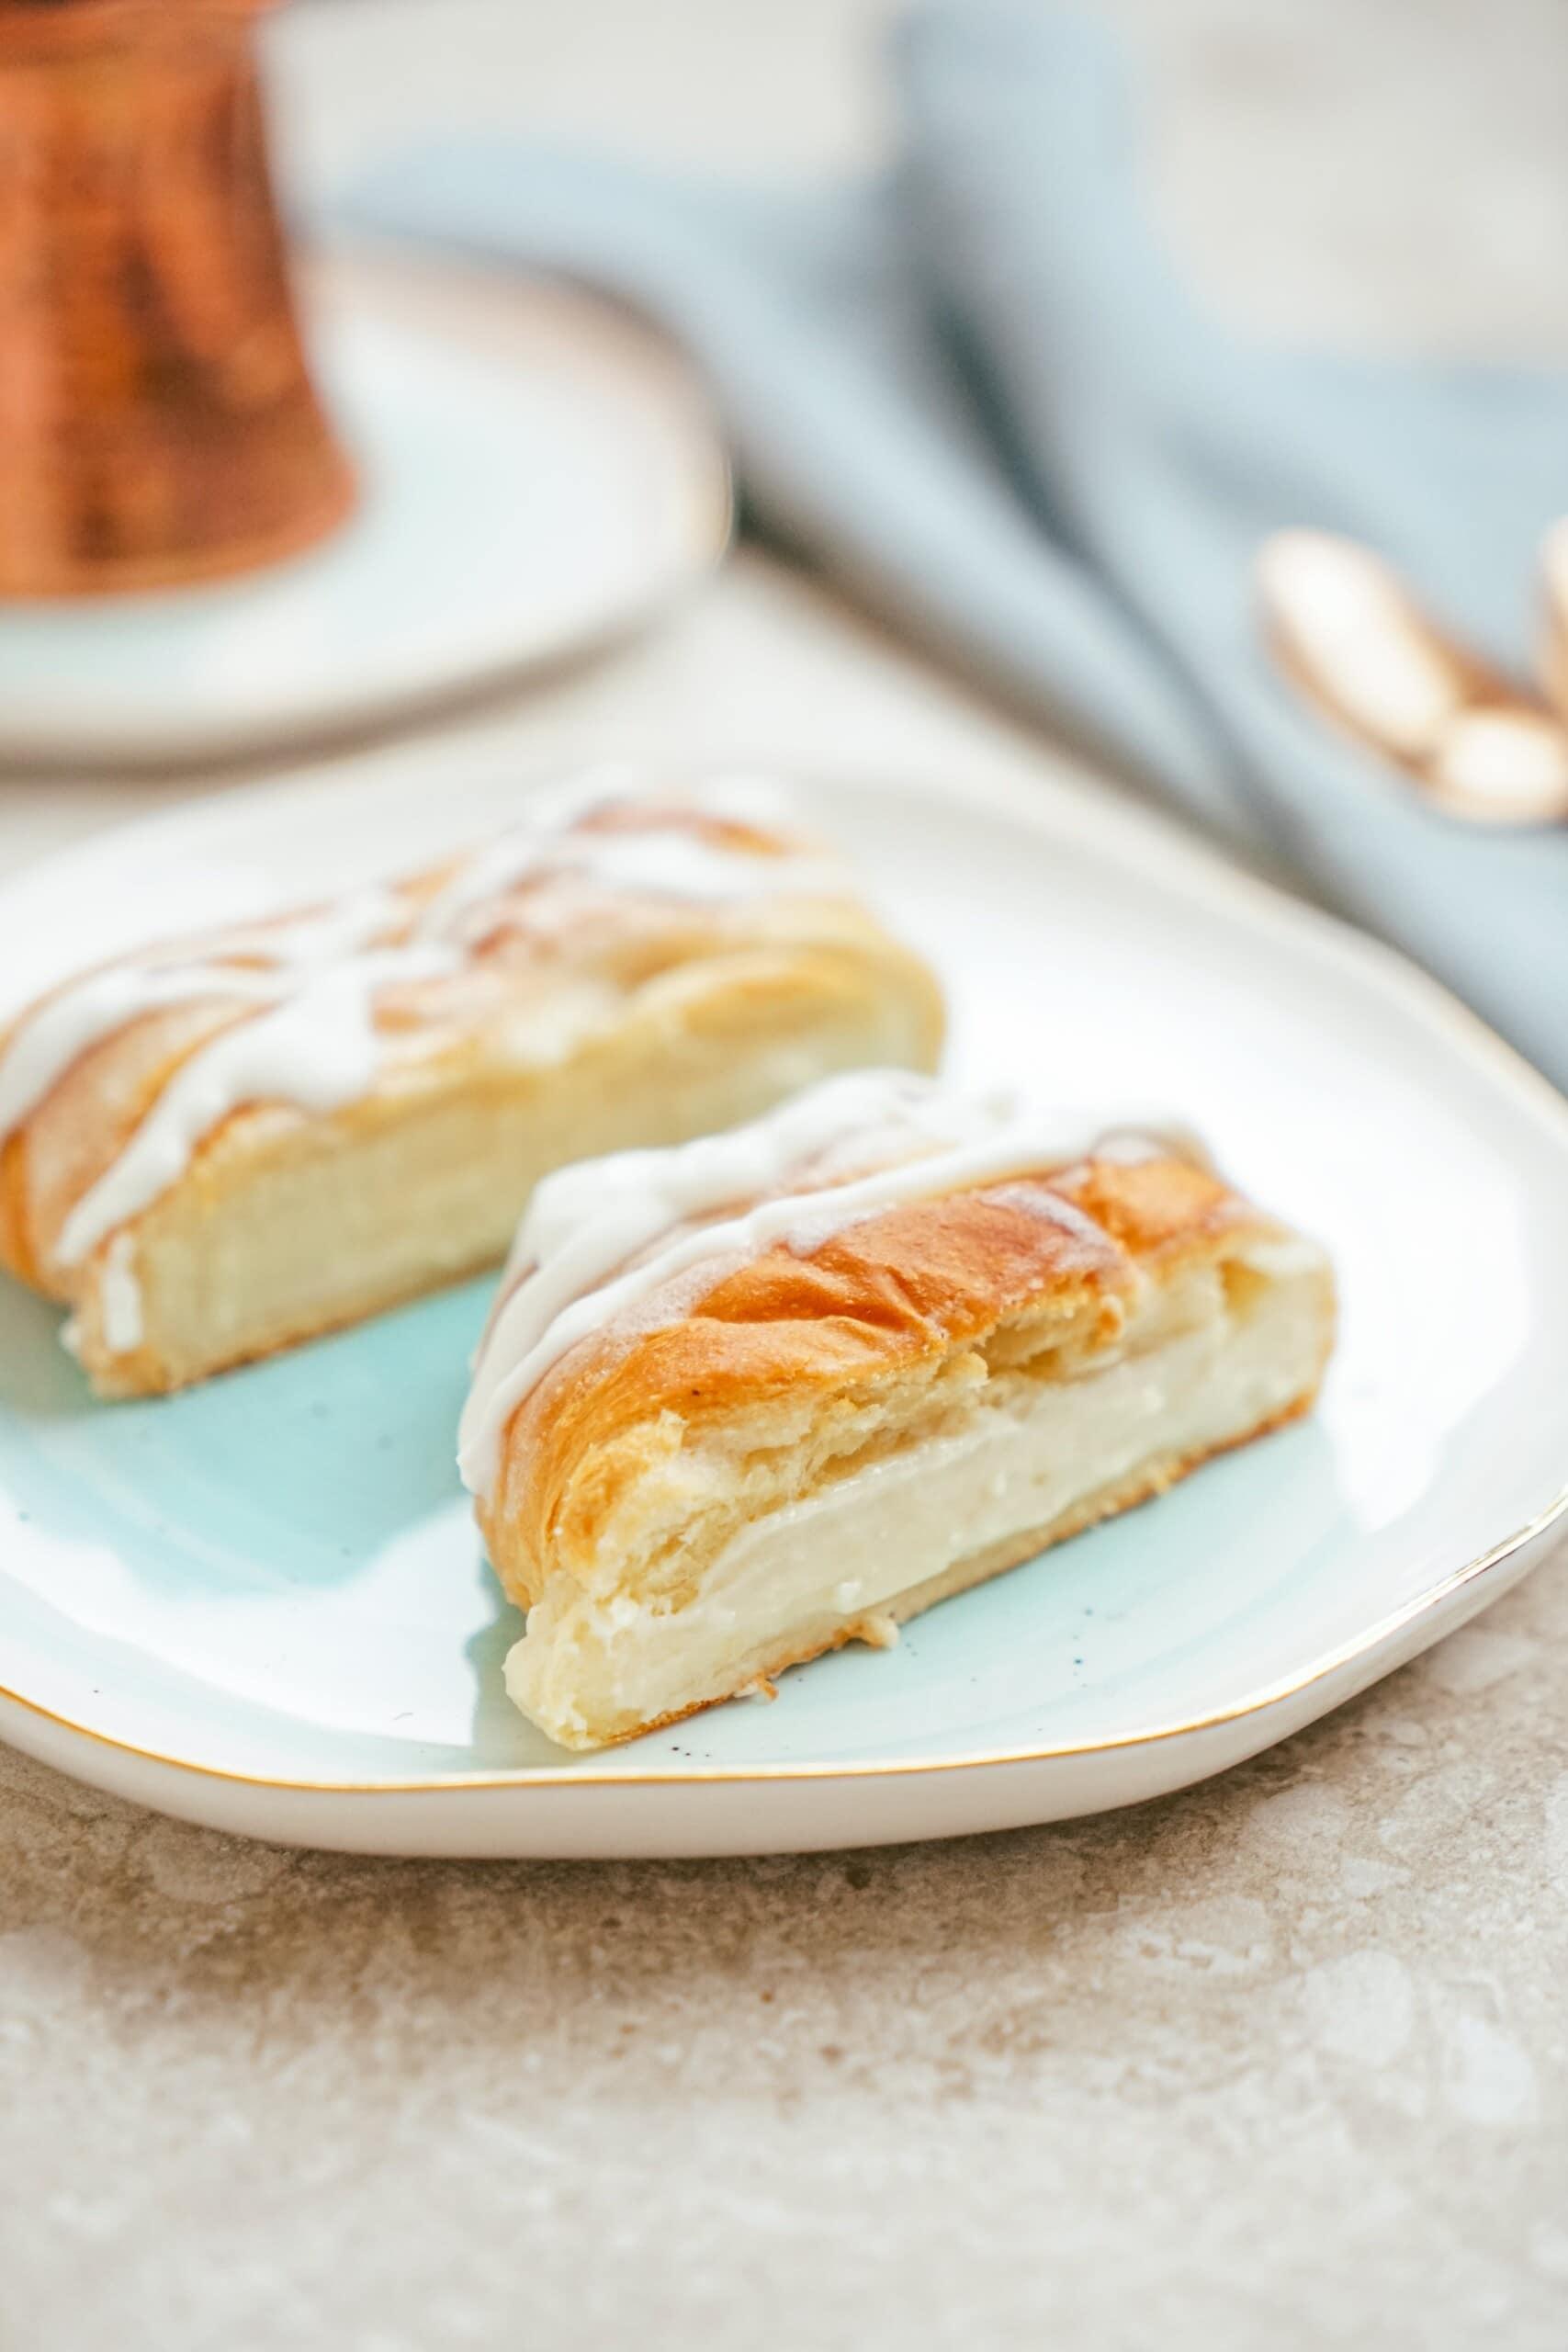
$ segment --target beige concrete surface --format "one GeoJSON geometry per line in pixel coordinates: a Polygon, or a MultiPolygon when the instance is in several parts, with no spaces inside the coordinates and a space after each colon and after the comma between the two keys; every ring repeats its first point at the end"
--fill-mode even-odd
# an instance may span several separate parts
{"type": "MultiPolygon", "coordinates": [[[[899,1851],[749,1863],[504,1867],[356,1861],[277,1851],[164,1823],[0,1750],[0,2348],[17,2352],[424,2352],[502,2345],[742,2352],[1077,2352],[1564,2350],[1568,2324],[1568,1582],[1561,1557],[1482,1622],[1349,1709],[1220,1783],[1103,1822],[899,1851]]],[[[1161,99],[1157,165],[1173,230],[1219,300],[1287,331],[1540,354],[1568,348],[1568,21],[1555,0],[1115,0],[1161,99]]],[[[886,0],[338,0],[294,11],[274,40],[299,185],[314,188],[426,121],[517,119],[669,156],[753,169],[839,166],[876,151],[887,130],[870,56],[886,0]]],[[[879,766],[1062,773],[1050,748],[818,594],[750,557],[656,636],[462,723],[502,754],[653,745],[879,766]]],[[[193,785],[84,778],[0,783],[0,868],[193,785]]]]}

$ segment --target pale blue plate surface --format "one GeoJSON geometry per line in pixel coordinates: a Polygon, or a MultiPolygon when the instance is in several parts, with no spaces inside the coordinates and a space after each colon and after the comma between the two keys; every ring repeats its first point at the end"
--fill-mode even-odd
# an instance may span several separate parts
{"type": "MultiPolygon", "coordinates": [[[[54,1311],[0,1283],[0,1646],[9,1732],[96,1778],[267,1833],[446,1850],[513,1851],[817,1842],[965,1826],[1108,1803],[1216,1767],[1329,1703],[1451,1621],[1446,1584],[1552,1510],[1568,1471],[1568,1114],[1505,1053],[1401,967],[1199,860],[1147,852],[1121,819],[1092,841],[1054,831],[1051,804],[1016,808],[860,786],[815,794],[812,813],[848,838],[897,922],[938,953],[954,996],[953,1058],[969,1075],[1044,1074],[1075,1101],[1168,1100],[1207,1130],[1241,1182],[1329,1241],[1344,1283],[1344,1341],[1317,1418],[1205,1470],[1168,1498],[929,1614],[890,1655],[852,1649],[785,1677],[776,1703],[738,1702],[600,1759],[563,1757],[510,1709],[499,1668],[518,1624],[485,1564],[453,1465],[453,1432],[489,1286],[479,1283],[172,1399],[99,1407],[58,1344],[54,1311]],[[903,1766],[942,1764],[919,1801],[883,1799],[903,1766]],[[596,1817],[548,1810],[567,1783],[596,1783],[596,1817]],[[382,1788],[375,1812],[321,1783],[382,1788]],[[464,1780],[523,1770],[528,1781],[502,1792],[464,1780]],[[145,1758],[179,1759],[165,1788],[145,1758]]],[[[450,834],[455,820],[412,778],[236,797],[59,860],[0,896],[0,987],[102,947],[107,904],[136,898],[144,929],[276,892],[308,825],[324,879],[352,867],[371,831],[389,864],[450,834]]],[[[474,782],[458,826],[480,830],[517,787],[474,782]]]]}

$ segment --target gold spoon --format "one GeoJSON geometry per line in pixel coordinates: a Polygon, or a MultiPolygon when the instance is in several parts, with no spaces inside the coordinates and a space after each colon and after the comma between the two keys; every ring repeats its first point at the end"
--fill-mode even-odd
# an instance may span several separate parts
{"type": "MultiPolygon", "coordinates": [[[[1422,608],[1397,572],[1372,550],[1349,538],[1314,529],[1288,529],[1269,536],[1258,558],[1257,580],[1265,639],[1277,664],[1299,692],[1342,730],[1402,770],[1438,806],[1456,818],[1481,824],[1539,825],[1568,819],[1568,729],[1559,713],[1526,693],[1443,630],[1422,608]]],[[[1549,534],[1545,555],[1548,625],[1543,665],[1562,713],[1568,716],[1568,523],[1549,534]]]]}

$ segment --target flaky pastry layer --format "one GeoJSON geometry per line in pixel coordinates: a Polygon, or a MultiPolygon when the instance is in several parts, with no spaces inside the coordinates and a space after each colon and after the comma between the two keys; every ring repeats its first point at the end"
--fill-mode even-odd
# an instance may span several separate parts
{"type": "MultiPolygon", "coordinates": [[[[111,1395],[163,1391],[364,1316],[499,1260],[538,1177],[562,1163],[637,1143],[673,1143],[751,1116],[814,1078],[874,1059],[929,1069],[941,1046],[942,999],[931,973],[851,897],[821,888],[731,905],[584,898],[547,938],[512,935],[503,919],[456,971],[389,985],[376,1004],[378,1069],[362,1092],[323,1112],[285,1099],[241,1102],[201,1134],[174,1180],[73,1263],[62,1250],[72,1222],[195,1057],[248,1017],[250,1008],[212,995],[145,1011],[79,1053],[0,1146],[0,1266],[72,1307],[73,1344],[99,1390],[111,1395]]],[[[446,870],[400,887],[414,910],[439,894],[446,870]]]]}
{"type": "Polygon", "coordinates": [[[1254,1209],[1208,1170],[1177,1158],[1094,1159],[1061,1172],[902,1204],[802,1251],[784,1245],[730,1272],[670,1317],[594,1333],[558,1362],[513,1418],[481,1522],[506,1589],[530,1614],[507,1669],[513,1699],[558,1742],[587,1748],[626,1737],[723,1698],[848,1639],[886,1640],[902,1618],[1165,1487],[1205,1459],[1308,1408],[1333,1340],[1333,1279],[1321,1251],[1254,1209]]]}

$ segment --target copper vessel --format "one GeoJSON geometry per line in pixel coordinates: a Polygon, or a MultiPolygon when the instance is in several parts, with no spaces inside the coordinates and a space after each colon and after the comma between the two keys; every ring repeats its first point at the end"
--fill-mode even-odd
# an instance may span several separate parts
{"type": "Polygon", "coordinates": [[[272,0],[0,0],[0,597],[70,595],[183,583],[254,568],[307,546],[338,524],[354,503],[354,477],[315,394],[302,345],[270,175],[252,21],[272,0]]]}

